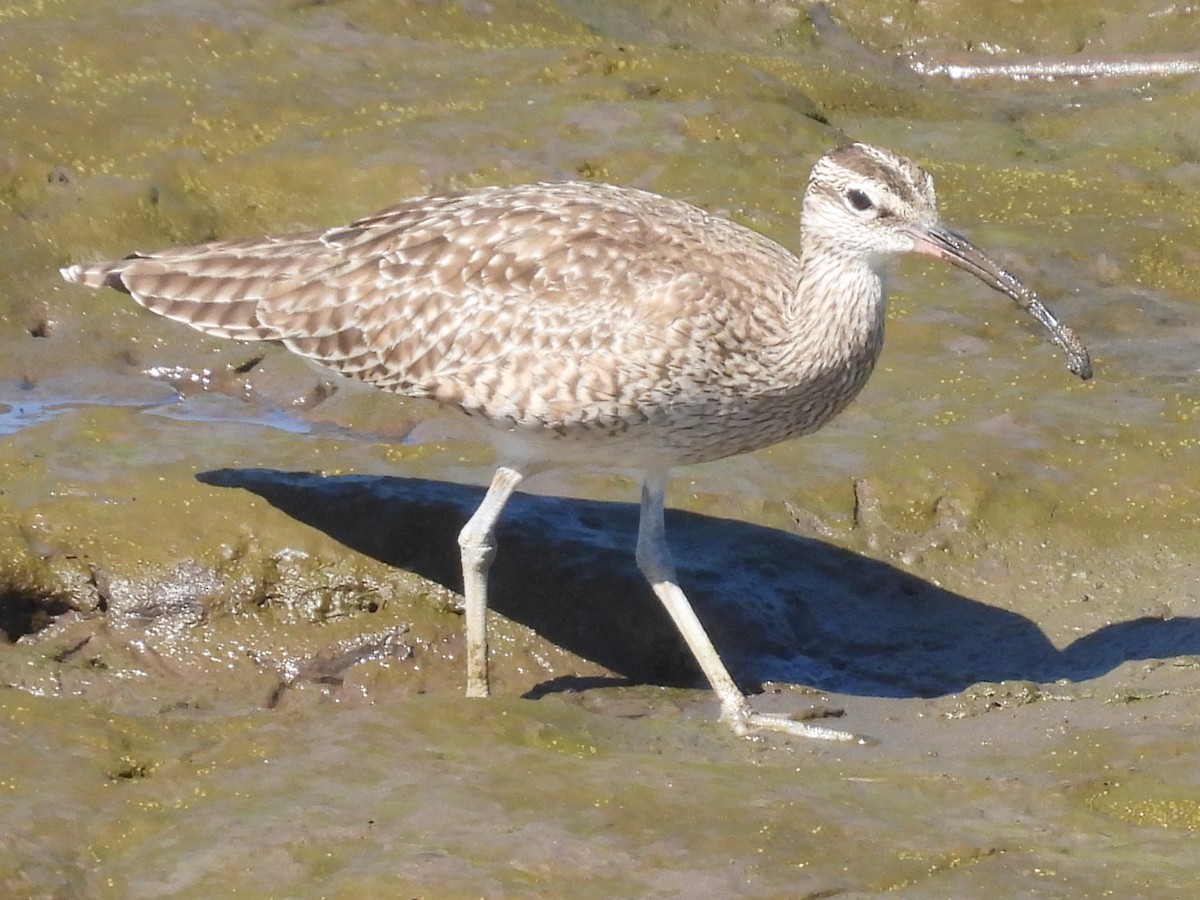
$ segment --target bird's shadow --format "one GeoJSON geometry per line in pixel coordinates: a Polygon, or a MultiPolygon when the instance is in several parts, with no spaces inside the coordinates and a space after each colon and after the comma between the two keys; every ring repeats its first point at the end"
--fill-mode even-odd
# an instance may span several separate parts
{"type": "MultiPolygon", "coordinates": [[[[741,682],[776,681],[865,696],[931,697],[959,691],[976,682],[1084,680],[1101,675],[1126,661],[1200,653],[1200,617],[1142,618],[1106,625],[1059,651],[1031,619],[956,594],[894,567],[829,544],[758,525],[668,509],[667,534],[684,588],[730,669],[741,682]]],[[[572,652],[636,683],[697,684],[697,671],[689,653],[633,561],[638,515],[637,505],[516,494],[498,526],[499,549],[490,584],[490,607],[572,652]]],[[[386,476],[323,476],[258,468],[213,470],[196,476],[205,484],[250,490],[287,514],[380,561],[412,571],[455,590],[462,589],[456,534],[482,499],[483,489],[443,482],[386,476]]]]}

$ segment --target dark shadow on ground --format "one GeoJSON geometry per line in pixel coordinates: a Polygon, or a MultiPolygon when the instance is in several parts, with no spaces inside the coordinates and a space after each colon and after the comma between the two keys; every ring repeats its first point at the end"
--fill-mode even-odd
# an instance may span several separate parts
{"type": "MultiPolygon", "coordinates": [[[[1032,620],[945,590],[894,567],[823,542],[748,523],[668,509],[667,533],[685,589],[734,675],[743,682],[777,681],[866,696],[929,697],[955,692],[977,682],[1084,680],[1102,675],[1125,661],[1200,653],[1200,618],[1140,619],[1108,625],[1058,651],[1032,620]]],[[[498,530],[499,550],[493,570],[491,608],[630,681],[674,685],[699,683],[695,664],[632,560],[639,510],[632,504],[517,495],[506,509],[498,530]]],[[[377,476],[323,476],[266,469],[221,469],[196,476],[206,484],[251,490],[279,509],[360,552],[460,591],[462,586],[456,534],[483,497],[481,488],[425,480],[377,476]]]]}

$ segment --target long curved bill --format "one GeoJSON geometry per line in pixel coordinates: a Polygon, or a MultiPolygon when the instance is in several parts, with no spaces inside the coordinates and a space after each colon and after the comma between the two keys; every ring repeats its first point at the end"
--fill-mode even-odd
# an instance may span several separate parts
{"type": "Polygon", "coordinates": [[[967,239],[939,223],[929,226],[914,225],[909,231],[915,242],[914,252],[945,260],[972,274],[991,287],[1009,296],[1019,307],[1033,316],[1049,331],[1053,341],[1063,349],[1067,358],[1067,369],[1083,380],[1091,379],[1093,372],[1089,351],[1072,330],[1058,321],[1030,289],[967,239]]]}

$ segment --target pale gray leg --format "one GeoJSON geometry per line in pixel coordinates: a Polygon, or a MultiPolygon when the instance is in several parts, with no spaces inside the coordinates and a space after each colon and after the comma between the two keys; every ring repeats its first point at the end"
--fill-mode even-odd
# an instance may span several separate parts
{"type": "Polygon", "coordinates": [[[760,730],[773,730],[806,737],[842,741],[858,741],[857,737],[849,733],[797,721],[787,716],[754,712],[727,670],[687,598],[678,585],[675,568],[665,539],[664,516],[664,496],[667,479],[667,471],[648,472],[643,484],[636,560],[639,567],[674,621],[721,703],[721,718],[729,723],[737,735],[747,735],[760,730]]]}
{"type": "Polygon", "coordinates": [[[471,697],[487,697],[489,693],[487,636],[486,625],[488,572],[496,552],[494,533],[495,524],[514,490],[524,477],[523,473],[506,466],[500,466],[496,471],[485,498],[459,534],[458,540],[461,550],[465,606],[465,625],[467,649],[467,679],[466,696],[471,697]]]}

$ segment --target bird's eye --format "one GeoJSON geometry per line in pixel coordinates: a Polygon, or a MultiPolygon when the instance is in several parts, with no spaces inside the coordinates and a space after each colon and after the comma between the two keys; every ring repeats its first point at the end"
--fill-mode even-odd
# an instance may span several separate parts
{"type": "Polygon", "coordinates": [[[852,188],[846,192],[845,197],[847,204],[856,211],[864,212],[874,207],[872,199],[864,192],[856,188],[852,188]]]}

